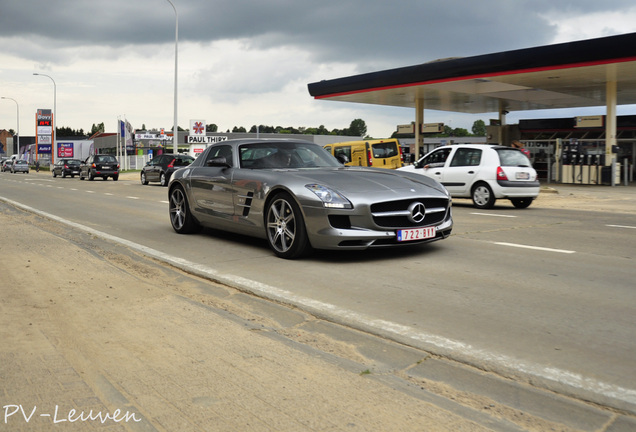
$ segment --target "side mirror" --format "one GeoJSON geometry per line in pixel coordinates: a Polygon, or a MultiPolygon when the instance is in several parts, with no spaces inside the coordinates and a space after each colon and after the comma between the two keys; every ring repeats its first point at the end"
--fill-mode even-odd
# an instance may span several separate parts
{"type": "Polygon", "coordinates": [[[214,157],[216,158],[212,158],[207,161],[206,162],[206,166],[211,167],[230,167],[230,165],[227,161],[226,157],[214,157]]]}

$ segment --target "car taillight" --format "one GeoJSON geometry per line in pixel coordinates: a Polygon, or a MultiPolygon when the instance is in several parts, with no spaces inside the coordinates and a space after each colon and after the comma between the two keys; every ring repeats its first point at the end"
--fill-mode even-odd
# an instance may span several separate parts
{"type": "Polygon", "coordinates": [[[94,162],[92,165],[92,168],[96,168],[96,164],[94,162]]]}
{"type": "Polygon", "coordinates": [[[168,168],[174,168],[174,163],[176,159],[174,159],[168,164],[168,168]]]}
{"type": "Polygon", "coordinates": [[[401,162],[404,162],[404,155],[403,153],[402,148],[403,147],[399,146],[399,151],[401,162]]]}
{"type": "Polygon", "coordinates": [[[64,167],[64,169],[68,169],[69,168],[68,165],[65,164],[64,167]]]}
{"type": "Polygon", "coordinates": [[[505,180],[507,181],[508,179],[504,171],[500,165],[498,168],[497,166],[497,180],[505,180]]]}
{"type": "Polygon", "coordinates": [[[372,166],[373,165],[373,161],[371,151],[369,150],[367,150],[368,160],[368,166],[372,166]]]}

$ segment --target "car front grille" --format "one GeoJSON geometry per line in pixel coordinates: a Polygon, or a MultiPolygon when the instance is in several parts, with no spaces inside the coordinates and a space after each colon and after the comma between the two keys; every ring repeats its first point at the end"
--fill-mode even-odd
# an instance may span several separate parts
{"type": "Polygon", "coordinates": [[[435,225],[445,220],[450,204],[450,200],[442,198],[415,198],[405,200],[391,201],[373,204],[371,207],[371,211],[374,223],[383,228],[406,228],[428,226],[435,225]]]}

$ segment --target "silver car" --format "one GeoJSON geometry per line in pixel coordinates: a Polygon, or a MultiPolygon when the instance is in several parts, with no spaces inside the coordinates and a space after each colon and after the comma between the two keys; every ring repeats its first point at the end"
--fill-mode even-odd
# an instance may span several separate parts
{"type": "Polygon", "coordinates": [[[21,172],[28,174],[29,172],[29,165],[27,161],[23,160],[15,160],[11,166],[11,171],[12,173],[21,172]]]}
{"type": "Polygon", "coordinates": [[[169,185],[169,211],[172,228],[180,234],[196,232],[203,226],[266,239],[273,252],[279,257],[291,259],[300,257],[315,249],[361,250],[366,248],[398,246],[435,241],[448,237],[452,229],[451,199],[446,189],[436,181],[417,174],[375,168],[345,167],[319,145],[299,140],[247,140],[226,141],[210,146],[189,166],[174,172],[169,185]]]}

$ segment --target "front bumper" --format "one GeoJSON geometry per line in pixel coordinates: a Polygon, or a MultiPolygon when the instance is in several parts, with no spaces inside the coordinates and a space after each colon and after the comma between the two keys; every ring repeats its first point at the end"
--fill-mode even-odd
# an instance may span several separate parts
{"type": "MultiPolygon", "coordinates": [[[[336,211],[313,207],[304,207],[305,219],[309,240],[312,246],[317,249],[338,250],[362,250],[370,248],[395,247],[427,243],[447,238],[451,234],[453,226],[452,211],[450,206],[443,221],[434,225],[436,233],[435,237],[421,240],[398,242],[397,235],[398,228],[383,228],[374,224],[369,215],[348,212],[344,210],[336,211]],[[338,218],[347,218],[353,222],[350,227],[346,223],[339,226],[333,221],[343,220],[338,218]],[[364,220],[366,223],[358,223],[364,220]]],[[[404,229],[413,227],[403,227],[404,229]]]]}

